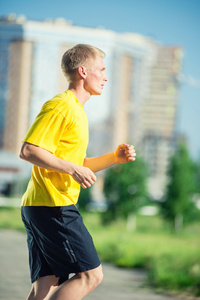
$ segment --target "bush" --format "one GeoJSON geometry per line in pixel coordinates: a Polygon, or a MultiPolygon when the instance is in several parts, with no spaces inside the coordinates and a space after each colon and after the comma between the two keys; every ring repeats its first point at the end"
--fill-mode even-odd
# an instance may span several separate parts
{"type": "Polygon", "coordinates": [[[161,287],[170,290],[181,290],[179,291],[185,290],[189,288],[198,295],[200,291],[200,257],[199,253],[194,254],[190,253],[183,253],[179,252],[177,253],[173,253],[161,254],[157,257],[153,258],[151,263],[152,265],[150,269],[149,277],[152,284],[157,287],[161,287]]]}

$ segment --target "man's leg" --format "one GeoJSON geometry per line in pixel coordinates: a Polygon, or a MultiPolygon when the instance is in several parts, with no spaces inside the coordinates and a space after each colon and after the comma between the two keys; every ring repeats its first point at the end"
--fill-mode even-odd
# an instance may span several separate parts
{"type": "Polygon", "coordinates": [[[43,300],[47,299],[47,297],[54,289],[58,287],[58,284],[59,278],[54,276],[55,275],[51,275],[49,276],[45,276],[38,279],[32,284],[32,287],[29,295],[27,299],[28,300],[43,300]]]}
{"type": "Polygon", "coordinates": [[[88,294],[100,284],[103,278],[102,268],[101,264],[98,268],[84,272],[78,273],[68,280],[59,286],[46,298],[44,299],[51,300],[80,300],[88,294]]]}

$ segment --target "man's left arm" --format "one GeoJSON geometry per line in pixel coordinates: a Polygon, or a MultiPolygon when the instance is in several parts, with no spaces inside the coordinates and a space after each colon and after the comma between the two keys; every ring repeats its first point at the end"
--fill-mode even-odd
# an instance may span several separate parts
{"type": "Polygon", "coordinates": [[[87,167],[93,171],[94,173],[107,168],[117,163],[125,163],[136,160],[135,159],[136,154],[135,151],[134,146],[126,144],[122,144],[117,147],[116,151],[97,157],[85,158],[83,165],[85,167],[87,167]]]}

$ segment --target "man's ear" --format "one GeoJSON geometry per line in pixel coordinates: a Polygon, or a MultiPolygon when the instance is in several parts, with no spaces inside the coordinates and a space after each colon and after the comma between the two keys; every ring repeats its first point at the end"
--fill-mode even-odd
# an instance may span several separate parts
{"type": "Polygon", "coordinates": [[[78,72],[80,76],[84,79],[85,79],[87,75],[87,71],[85,67],[84,66],[80,66],[79,68],[78,66],[78,72]]]}

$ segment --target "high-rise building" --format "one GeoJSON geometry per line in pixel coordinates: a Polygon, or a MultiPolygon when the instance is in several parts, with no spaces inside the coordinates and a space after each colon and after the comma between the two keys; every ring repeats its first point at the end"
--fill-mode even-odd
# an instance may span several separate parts
{"type": "Polygon", "coordinates": [[[178,112],[179,86],[178,75],[180,75],[183,52],[180,47],[169,47],[161,45],[156,45],[156,59],[150,68],[150,72],[149,91],[145,99],[142,111],[143,116],[142,121],[144,130],[141,142],[142,150],[144,156],[148,162],[151,177],[149,181],[149,185],[150,189],[156,198],[160,198],[161,195],[166,185],[167,178],[166,174],[168,165],[168,159],[171,155],[174,148],[177,136],[177,110],[178,112]]]}
{"type": "Polygon", "coordinates": [[[40,22],[27,20],[23,17],[10,16],[0,19],[0,148],[18,153],[23,137],[39,111],[43,103],[57,94],[67,89],[67,83],[61,71],[60,64],[62,54],[70,47],[78,43],[92,44],[106,52],[105,62],[107,75],[109,80],[104,89],[103,94],[99,97],[93,97],[85,106],[89,118],[91,141],[89,145],[88,154],[97,155],[113,150],[119,143],[127,142],[135,145],[137,152],[142,153],[149,166],[150,174],[150,191],[155,198],[161,195],[166,181],[166,168],[170,152],[173,148],[173,140],[176,126],[175,122],[178,102],[178,84],[177,77],[181,69],[182,51],[179,47],[167,47],[140,35],[131,33],[127,34],[121,34],[101,28],[88,28],[75,26],[63,19],[48,20],[40,22]],[[154,189],[154,181],[158,183],[154,189]]]}

